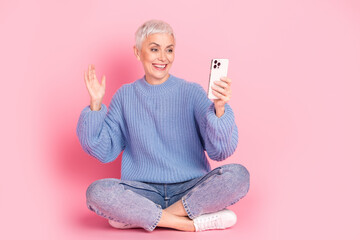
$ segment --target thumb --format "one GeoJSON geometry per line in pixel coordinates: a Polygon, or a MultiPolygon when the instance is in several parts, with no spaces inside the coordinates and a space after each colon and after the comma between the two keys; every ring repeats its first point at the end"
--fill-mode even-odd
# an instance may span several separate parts
{"type": "Polygon", "coordinates": [[[101,85],[104,87],[105,87],[105,83],[106,81],[105,76],[104,74],[101,81],[101,85]]]}

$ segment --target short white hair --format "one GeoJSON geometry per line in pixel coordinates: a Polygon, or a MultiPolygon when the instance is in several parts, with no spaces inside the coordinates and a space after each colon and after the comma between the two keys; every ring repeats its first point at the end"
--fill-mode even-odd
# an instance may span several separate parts
{"type": "Polygon", "coordinates": [[[144,40],[147,37],[152,34],[159,33],[166,33],[171,34],[174,38],[175,41],[175,36],[172,27],[167,23],[161,20],[149,20],[143,24],[139,27],[135,34],[135,45],[138,50],[141,50],[142,44],[144,40]]]}

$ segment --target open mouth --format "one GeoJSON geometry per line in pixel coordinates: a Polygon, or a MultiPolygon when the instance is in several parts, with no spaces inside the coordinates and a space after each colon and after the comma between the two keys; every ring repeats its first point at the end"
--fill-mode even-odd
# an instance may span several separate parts
{"type": "Polygon", "coordinates": [[[167,65],[168,64],[152,64],[154,68],[160,71],[164,71],[167,65]]]}

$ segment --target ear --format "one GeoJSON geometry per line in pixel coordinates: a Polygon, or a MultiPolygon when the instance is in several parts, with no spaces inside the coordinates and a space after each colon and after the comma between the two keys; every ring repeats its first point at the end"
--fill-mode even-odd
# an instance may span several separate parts
{"type": "Polygon", "coordinates": [[[135,55],[138,60],[140,61],[140,51],[135,47],[137,46],[133,46],[134,52],[135,55]]]}

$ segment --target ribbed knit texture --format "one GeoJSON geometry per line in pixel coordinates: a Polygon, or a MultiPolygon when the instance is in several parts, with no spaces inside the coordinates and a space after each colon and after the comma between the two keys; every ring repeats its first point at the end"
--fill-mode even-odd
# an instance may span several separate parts
{"type": "Polygon", "coordinates": [[[123,149],[121,173],[121,179],[157,183],[172,183],[186,181],[203,175],[211,170],[204,151],[206,150],[210,158],[217,161],[221,161],[232,155],[236,148],[238,140],[238,130],[235,123],[233,111],[229,105],[225,103],[225,112],[219,119],[215,114],[214,104],[209,100],[205,91],[199,84],[186,81],[171,75],[166,81],[159,85],[152,85],[146,82],[144,77],[132,83],[123,85],[114,95],[108,109],[103,103],[99,111],[91,111],[90,106],[85,107],[81,113],[77,127],[77,135],[83,148],[87,153],[105,163],[115,160],[123,149]]]}

